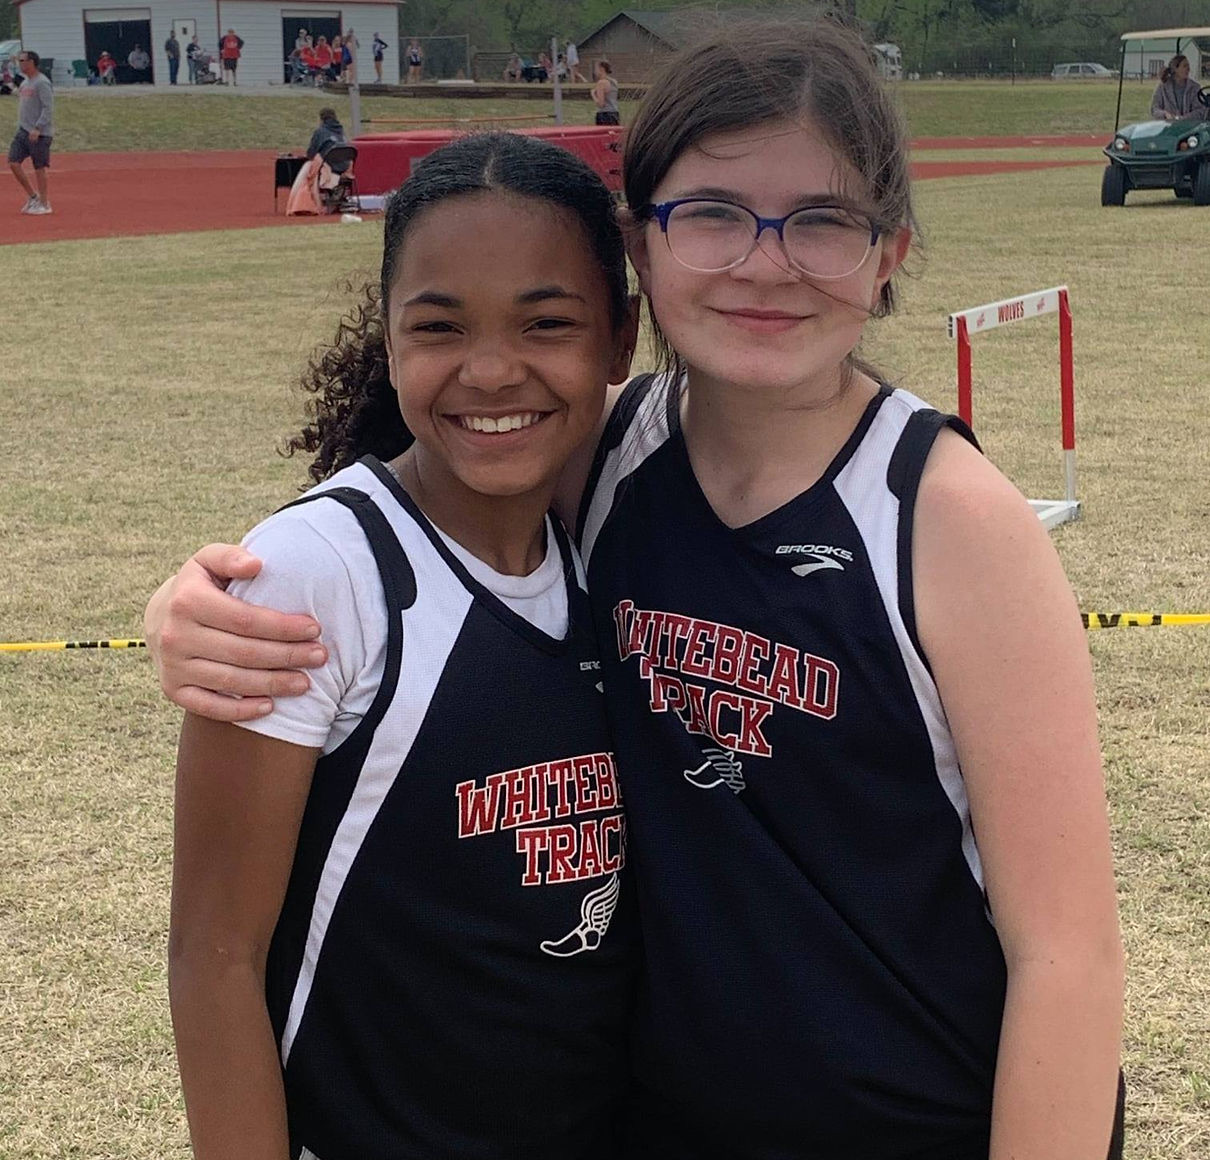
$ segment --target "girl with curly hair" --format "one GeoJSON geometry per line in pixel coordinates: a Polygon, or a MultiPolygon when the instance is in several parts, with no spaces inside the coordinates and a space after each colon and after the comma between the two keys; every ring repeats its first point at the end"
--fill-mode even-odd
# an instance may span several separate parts
{"type": "Polygon", "coordinates": [[[329,655],[306,695],[243,727],[187,716],[179,744],[170,958],[171,1005],[194,1153],[199,1160],[247,1156],[374,1160],[442,1156],[609,1160],[626,1072],[624,1030],[635,960],[634,916],[625,863],[624,829],[582,571],[559,522],[547,514],[564,463],[599,424],[607,382],[626,376],[633,339],[622,241],[610,193],[571,153],[516,135],[487,135],[460,140],[424,160],[387,206],[381,281],[309,369],[313,420],[291,446],[314,452],[317,487],[255,528],[244,543],[265,562],[258,576],[233,587],[248,602],[317,617],[329,655]]]}
{"type": "MultiPolygon", "coordinates": [[[[913,242],[914,222],[904,127],[862,41],[832,20],[774,25],[733,23],[679,52],[649,88],[627,137],[623,163],[630,255],[663,356],[661,372],[634,378],[614,405],[591,466],[568,490],[583,493],[577,530],[602,647],[601,674],[625,796],[642,918],[644,969],[632,1025],[628,1160],[985,1160],[1120,1157],[1122,962],[1090,667],[1075,601],[1045,531],[1018,492],[980,453],[965,425],[888,382],[859,353],[866,327],[895,308],[894,279],[913,242]]],[[[293,640],[304,621],[233,615],[231,599],[185,577],[171,625],[220,668],[208,672],[171,648],[174,696],[219,674],[252,697],[233,711],[252,715],[294,679],[227,665],[297,664],[290,651],[232,638],[235,626],[293,640]],[[189,620],[223,628],[206,637],[189,620]]]]}

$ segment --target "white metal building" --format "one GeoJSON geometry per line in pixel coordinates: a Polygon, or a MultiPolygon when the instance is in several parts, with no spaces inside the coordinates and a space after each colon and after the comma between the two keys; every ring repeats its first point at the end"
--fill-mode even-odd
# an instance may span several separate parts
{"type": "Polygon", "coordinates": [[[377,31],[389,45],[383,63],[383,81],[396,83],[400,76],[396,0],[359,0],[355,3],[269,0],[151,0],[120,7],[112,0],[58,0],[17,0],[23,45],[54,62],[53,78],[58,82],[71,76],[73,61],[85,61],[91,69],[104,48],[119,61],[118,83],[169,84],[169,67],[164,45],[173,29],[181,43],[182,60],[178,84],[189,83],[183,52],[195,32],[203,48],[217,59],[219,40],[231,28],[244,40],[237,73],[238,85],[281,85],[287,77],[285,62],[302,27],[315,36],[344,36],[351,28],[358,41],[358,78],[363,84],[374,80],[371,42],[377,31]],[[128,55],[139,44],[151,57],[150,71],[139,75],[127,65],[128,55]]]}

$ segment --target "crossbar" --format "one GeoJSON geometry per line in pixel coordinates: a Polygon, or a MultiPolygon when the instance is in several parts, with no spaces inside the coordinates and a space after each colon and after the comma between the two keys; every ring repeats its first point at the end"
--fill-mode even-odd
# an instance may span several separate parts
{"type": "Polygon", "coordinates": [[[1078,517],[1080,504],[1076,497],[1074,396],[1072,338],[1072,319],[1067,286],[1059,286],[957,311],[947,316],[948,337],[956,341],[958,413],[968,426],[973,426],[971,338],[999,327],[1056,313],[1059,317],[1059,335],[1061,434],[1065,480],[1065,498],[1061,500],[1030,500],[1031,504],[1046,527],[1050,528],[1078,517]]]}

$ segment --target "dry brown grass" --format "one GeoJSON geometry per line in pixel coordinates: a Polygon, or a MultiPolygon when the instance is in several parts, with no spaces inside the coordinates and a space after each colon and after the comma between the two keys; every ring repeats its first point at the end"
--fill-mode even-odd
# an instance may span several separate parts
{"type": "MultiPolygon", "coordinates": [[[[272,453],[297,420],[298,399],[285,389],[310,344],[329,331],[339,304],[334,271],[373,265],[379,230],[367,225],[13,247],[7,253],[22,289],[9,297],[0,419],[6,454],[0,458],[0,636],[6,639],[137,635],[145,596],[199,542],[234,536],[293,493],[305,466],[272,453]]],[[[177,714],[158,700],[143,653],[0,655],[0,1026],[0,1158],[183,1158],[188,1154],[171,1045],[163,960],[169,882],[171,769],[177,714]]],[[[924,183],[917,192],[930,246],[899,315],[875,328],[868,350],[895,379],[945,408],[954,406],[953,352],[943,322],[949,310],[1067,281],[1074,303],[1081,491],[1086,517],[1054,537],[1085,609],[1210,610],[1205,534],[1210,508],[1210,421],[1200,369],[1207,281],[1196,247],[1210,216],[1159,194],[1117,212],[1097,207],[1098,171],[1084,168],[924,183]]],[[[1130,976],[1125,1061],[1131,1088],[1131,1160],[1201,1160],[1210,1153],[1210,628],[1123,630],[1092,636],[1130,976]]],[[[982,336],[975,344],[975,421],[990,455],[1035,496],[1061,487],[1054,318],[982,336]]]]}

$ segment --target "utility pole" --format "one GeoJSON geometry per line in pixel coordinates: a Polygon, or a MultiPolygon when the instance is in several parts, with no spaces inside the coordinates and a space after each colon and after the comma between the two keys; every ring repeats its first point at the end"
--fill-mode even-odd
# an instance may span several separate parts
{"type": "Polygon", "coordinates": [[[348,91],[350,102],[351,124],[354,139],[361,135],[361,118],[359,82],[357,68],[357,50],[356,37],[354,43],[349,46],[351,58],[351,77],[348,91]]]}

